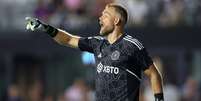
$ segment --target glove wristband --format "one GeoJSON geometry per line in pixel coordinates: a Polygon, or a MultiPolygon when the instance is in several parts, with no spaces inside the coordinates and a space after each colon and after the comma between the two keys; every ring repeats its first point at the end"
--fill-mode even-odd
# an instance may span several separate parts
{"type": "Polygon", "coordinates": [[[57,35],[58,31],[58,29],[56,29],[56,28],[49,25],[44,25],[45,29],[44,32],[51,36],[51,37],[55,37],[57,35]]]}
{"type": "Polygon", "coordinates": [[[154,94],[155,100],[156,101],[164,101],[164,98],[163,93],[156,93],[158,94],[154,94]]]}

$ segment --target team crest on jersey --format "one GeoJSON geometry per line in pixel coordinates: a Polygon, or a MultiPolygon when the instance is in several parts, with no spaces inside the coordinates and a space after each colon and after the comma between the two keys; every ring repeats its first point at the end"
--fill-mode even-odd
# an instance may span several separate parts
{"type": "Polygon", "coordinates": [[[120,52],[116,50],[116,51],[113,52],[111,56],[111,59],[114,60],[118,60],[120,56],[120,52]]]}

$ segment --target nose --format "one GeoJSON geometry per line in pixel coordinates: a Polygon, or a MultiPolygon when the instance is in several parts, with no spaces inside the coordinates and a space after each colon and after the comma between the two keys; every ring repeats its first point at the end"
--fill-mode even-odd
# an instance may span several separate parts
{"type": "Polygon", "coordinates": [[[99,18],[99,21],[101,21],[102,17],[101,15],[99,18]]]}

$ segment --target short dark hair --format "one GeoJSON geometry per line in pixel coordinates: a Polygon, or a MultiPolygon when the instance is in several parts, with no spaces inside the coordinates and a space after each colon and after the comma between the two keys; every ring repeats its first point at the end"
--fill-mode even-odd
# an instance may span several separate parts
{"type": "Polygon", "coordinates": [[[128,14],[126,10],[126,9],[119,5],[115,4],[111,3],[113,4],[109,4],[106,6],[111,7],[113,7],[115,10],[116,11],[121,15],[121,19],[124,25],[125,23],[126,25],[128,18],[128,14]]]}

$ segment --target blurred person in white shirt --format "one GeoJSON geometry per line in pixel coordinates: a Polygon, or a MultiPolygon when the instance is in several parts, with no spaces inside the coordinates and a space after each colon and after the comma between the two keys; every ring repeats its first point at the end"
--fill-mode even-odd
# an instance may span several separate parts
{"type": "Polygon", "coordinates": [[[64,95],[65,97],[65,101],[88,101],[87,96],[87,88],[84,81],[80,79],[76,80],[75,80],[72,86],[71,86],[66,90],[64,95]]]}

